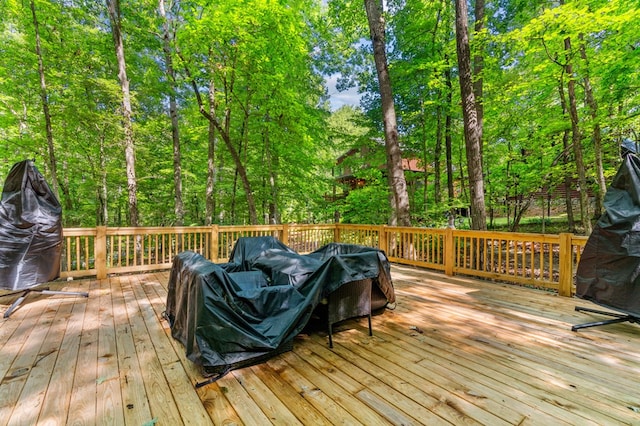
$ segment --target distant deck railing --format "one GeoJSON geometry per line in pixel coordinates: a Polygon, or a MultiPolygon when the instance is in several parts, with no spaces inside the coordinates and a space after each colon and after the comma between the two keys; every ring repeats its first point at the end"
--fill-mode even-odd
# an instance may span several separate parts
{"type": "Polygon", "coordinates": [[[448,275],[460,274],[554,290],[564,297],[575,294],[574,275],[587,238],[567,233],[556,235],[447,229],[336,224],[316,225],[285,224],[262,226],[202,226],[198,227],[64,228],[61,270],[61,278],[95,276],[100,279],[112,274],[145,272],[170,268],[175,255],[186,250],[196,251],[213,262],[226,262],[237,239],[248,236],[273,236],[300,253],[309,253],[331,242],[351,243],[380,248],[385,251],[390,261],[443,271],[448,275]]]}

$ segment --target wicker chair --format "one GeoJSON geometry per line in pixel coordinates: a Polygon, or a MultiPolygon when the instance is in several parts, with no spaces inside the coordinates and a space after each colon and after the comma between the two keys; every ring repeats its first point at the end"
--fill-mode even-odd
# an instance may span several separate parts
{"type": "Polygon", "coordinates": [[[371,299],[372,279],[365,279],[346,283],[333,292],[328,295],[328,321],[329,347],[333,349],[332,332],[332,326],[336,323],[347,319],[366,316],[368,317],[369,335],[372,336],[371,313],[371,299]]]}

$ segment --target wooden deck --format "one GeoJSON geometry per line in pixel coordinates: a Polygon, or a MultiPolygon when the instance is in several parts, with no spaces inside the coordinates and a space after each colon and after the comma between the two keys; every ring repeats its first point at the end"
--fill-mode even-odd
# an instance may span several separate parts
{"type": "MultiPolygon", "coordinates": [[[[298,337],[292,350],[261,365],[234,371],[216,383],[196,390],[192,384],[202,380],[160,316],[164,309],[168,272],[54,283],[51,288],[90,292],[90,298],[33,295],[8,319],[0,320],[0,425],[130,425],[231,424],[264,425],[380,424],[595,425],[640,424],[640,335],[638,325],[626,323],[571,332],[571,325],[600,319],[597,315],[574,312],[575,305],[590,306],[587,302],[561,297],[549,292],[444,275],[415,268],[394,265],[392,271],[398,301],[396,309],[373,318],[374,337],[367,336],[366,320],[346,322],[334,337],[335,349],[330,350],[325,332],[298,337]]],[[[0,308],[6,309],[12,298],[2,298],[0,308]]]]}

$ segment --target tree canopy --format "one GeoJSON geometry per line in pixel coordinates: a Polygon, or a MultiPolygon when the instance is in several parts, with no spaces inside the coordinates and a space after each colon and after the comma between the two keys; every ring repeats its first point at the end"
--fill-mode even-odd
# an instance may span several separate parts
{"type": "MultiPolygon", "coordinates": [[[[97,3],[78,0],[3,0],[0,11],[0,184],[14,163],[32,157],[62,200],[64,226],[95,226],[229,224],[341,221],[387,223],[393,215],[384,138],[383,109],[364,1],[341,0],[189,0],[106,0],[97,3]],[[359,105],[331,110],[325,80],[338,73],[340,90],[355,86],[361,95],[359,105]],[[365,146],[368,151],[337,164],[342,155],[365,146]],[[355,187],[339,179],[349,165],[350,182],[365,182],[355,187]]],[[[635,27],[640,17],[639,0],[501,0],[468,2],[469,47],[476,102],[480,105],[481,147],[471,158],[466,150],[456,41],[454,0],[388,0],[383,11],[386,54],[402,158],[418,165],[405,172],[412,224],[442,224],[445,212],[471,204],[470,173],[481,168],[488,221],[505,216],[513,226],[534,207],[546,213],[557,207],[567,213],[572,230],[588,231],[586,220],[600,214],[606,183],[619,167],[621,141],[637,142],[640,117],[640,46],[635,27]]]]}

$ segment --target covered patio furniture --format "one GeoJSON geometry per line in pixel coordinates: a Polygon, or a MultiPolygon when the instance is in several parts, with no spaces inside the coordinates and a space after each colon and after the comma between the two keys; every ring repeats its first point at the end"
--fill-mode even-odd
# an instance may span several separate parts
{"type": "Polygon", "coordinates": [[[322,301],[344,285],[354,282],[368,281],[379,296],[378,309],[396,301],[388,262],[385,253],[375,248],[342,244],[330,244],[308,255],[300,255],[273,237],[242,237],[236,242],[228,263],[216,264],[193,252],[183,252],[175,257],[169,279],[166,315],[170,323],[173,337],[182,342],[189,359],[201,366],[205,376],[221,377],[230,370],[258,363],[291,348],[294,337],[302,331],[322,301]]]}

